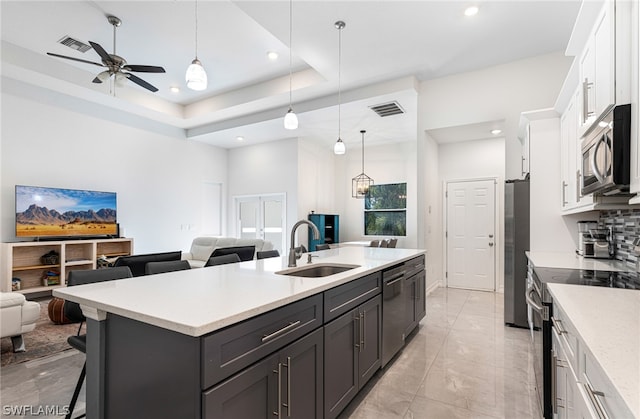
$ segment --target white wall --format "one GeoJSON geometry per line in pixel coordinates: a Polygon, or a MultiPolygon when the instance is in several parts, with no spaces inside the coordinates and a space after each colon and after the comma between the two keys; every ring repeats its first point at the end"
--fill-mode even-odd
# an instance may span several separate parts
{"type": "MultiPolygon", "coordinates": [[[[337,160],[342,156],[334,156],[332,148],[307,138],[299,138],[298,143],[298,218],[306,218],[312,210],[317,214],[341,214],[336,204],[336,197],[337,193],[335,187],[337,181],[336,168],[337,160]]],[[[301,243],[308,247],[308,228],[300,228],[297,235],[298,239],[297,243],[301,243]]],[[[344,222],[344,217],[340,217],[340,222],[344,222]]]]}
{"type": "MultiPolygon", "coordinates": [[[[417,147],[415,141],[406,141],[399,143],[369,146],[365,145],[365,173],[374,179],[374,184],[407,183],[407,237],[398,237],[397,247],[416,248],[418,243],[417,188],[417,147]]],[[[336,188],[337,200],[341,215],[340,240],[345,241],[373,240],[380,236],[364,236],[364,200],[351,197],[352,189],[351,179],[362,172],[362,160],[361,147],[351,147],[344,156],[336,156],[337,164],[336,188]]]]}
{"type": "Polygon", "coordinates": [[[419,155],[423,158],[420,166],[424,172],[423,182],[424,188],[423,199],[425,203],[419,218],[424,224],[424,243],[420,246],[427,249],[426,278],[426,284],[427,290],[443,282],[443,257],[444,251],[442,237],[442,230],[443,220],[441,200],[442,189],[439,175],[440,167],[438,144],[426,131],[420,140],[423,146],[424,154],[419,155]]]}
{"type": "Polygon", "coordinates": [[[226,186],[226,150],[187,140],[172,138],[95,118],[3,93],[2,98],[1,175],[2,220],[0,225],[2,241],[15,241],[15,205],[14,186],[18,184],[91,190],[112,191],[117,193],[118,219],[127,236],[134,239],[135,253],[178,250],[188,250],[193,237],[198,235],[202,217],[201,191],[203,182],[219,182],[226,186]]]}
{"type": "MultiPolygon", "coordinates": [[[[502,290],[504,274],[504,184],[505,162],[505,138],[500,138],[439,145],[439,178],[442,182],[441,199],[444,189],[444,183],[448,181],[467,180],[481,178],[497,178],[495,193],[496,200],[495,247],[497,249],[495,270],[496,274],[496,290],[502,290]]],[[[443,218],[442,229],[446,228],[446,212],[442,204],[443,218]]],[[[444,249],[446,243],[443,239],[443,255],[447,255],[444,249]]],[[[443,258],[443,268],[447,264],[443,258]]],[[[441,237],[443,237],[443,231],[439,231],[441,237]]]]}
{"type": "Polygon", "coordinates": [[[278,193],[286,193],[286,226],[287,248],[289,244],[289,233],[293,225],[298,219],[298,139],[288,139],[228,150],[228,212],[227,223],[229,227],[228,236],[236,237],[236,228],[234,202],[233,197],[238,196],[278,193]]]}
{"type": "Polygon", "coordinates": [[[517,129],[521,112],[544,108],[553,107],[557,96],[571,64],[572,59],[559,52],[513,62],[480,70],[422,82],[419,96],[421,112],[418,117],[423,119],[422,128],[425,130],[505,119],[506,157],[506,179],[521,178],[520,153],[521,144],[517,139],[517,129]]]}

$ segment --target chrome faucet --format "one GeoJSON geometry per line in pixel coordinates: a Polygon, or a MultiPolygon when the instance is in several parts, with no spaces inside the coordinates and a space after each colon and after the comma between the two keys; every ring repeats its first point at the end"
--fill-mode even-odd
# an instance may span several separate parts
{"type": "Polygon", "coordinates": [[[288,267],[297,267],[296,261],[302,256],[302,252],[297,252],[295,248],[295,235],[297,228],[303,224],[307,224],[311,227],[313,231],[314,239],[317,240],[320,238],[320,233],[316,225],[310,221],[302,219],[295,223],[292,229],[291,234],[291,246],[289,252],[289,258],[288,267]]]}

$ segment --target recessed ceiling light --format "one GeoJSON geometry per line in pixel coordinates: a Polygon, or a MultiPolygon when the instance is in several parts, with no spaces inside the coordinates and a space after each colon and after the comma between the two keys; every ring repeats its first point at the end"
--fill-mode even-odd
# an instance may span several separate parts
{"type": "Polygon", "coordinates": [[[244,137],[242,136],[237,136],[236,139],[238,141],[244,141],[244,137]]]}
{"type": "Polygon", "coordinates": [[[176,86],[171,86],[170,89],[171,92],[174,93],[178,93],[180,92],[180,88],[176,86]]]}
{"type": "Polygon", "coordinates": [[[471,7],[467,7],[464,12],[465,16],[473,16],[477,14],[479,10],[480,9],[476,6],[469,6],[471,7]]]}
{"type": "Polygon", "coordinates": [[[267,54],[268,59],[272,61],[273,61],[277,60],[279,56],[277,52],[273,51],[268,51],[267,54]]]}
{"type": "Polygon", "coordinates": [[[502,133],[502,130],[500,129],[494,129],[490,131],[492,135],[497,135],[502,133]]]}

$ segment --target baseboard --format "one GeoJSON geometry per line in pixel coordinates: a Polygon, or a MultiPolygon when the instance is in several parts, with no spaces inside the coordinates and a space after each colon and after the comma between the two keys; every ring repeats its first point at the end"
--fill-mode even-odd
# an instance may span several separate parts
{"type": "Polygon", "coordinates": [[[442,285],[441,281],[436,281],[427,288],[426,289],[426,294],[427,296],[438,288],[442,286],[442,285]]]}

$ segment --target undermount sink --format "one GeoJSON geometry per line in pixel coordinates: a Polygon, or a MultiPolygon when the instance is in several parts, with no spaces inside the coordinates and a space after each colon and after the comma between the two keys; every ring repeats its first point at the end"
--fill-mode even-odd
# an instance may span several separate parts
{"type": "Polygon", "coordinates": [[[294,268],[286,270],[275,272],[276,274],[293,276],[317,278],[324,277],[340,273],[359,267],[359,265],[337,264],[317,264],[298,268],[294,268]]]}

